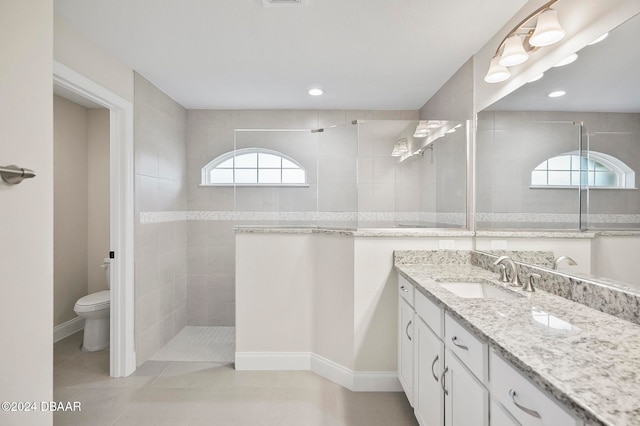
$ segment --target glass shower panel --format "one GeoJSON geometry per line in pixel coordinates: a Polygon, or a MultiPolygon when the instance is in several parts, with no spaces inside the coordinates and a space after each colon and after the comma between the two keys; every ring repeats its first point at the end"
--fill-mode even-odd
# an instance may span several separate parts
{"type": "Polygon", "coordinates": [[[580,156],[582,126],[571,122],[537,120],[536,113],[499,111],[486,111],[478,114],[478,127],[476,141],[476,229],[580,229],[581,194],[579,183],[576,178],[582,169],[574,169],[571,155],[580,156]]]}
{"type": "Polygon", "coordinates": [[[316,159],[318,148],[318,135],[308,130],[235,130],[235,166],[234,205],[239,225],[280,226],[316,226],[316,219],[318,188],[316,159]]]}
{"type": "Polygon", "coordinates": [[[357,175],[358,148],[357,143],[357,125],[347,124],[328,128],[313,135],[318,135],[317,167],[318,199],[317,226],[323,227],[356,228],[358,224],[358,198],[357,175]]]}
{"type": "MultiPolygon", "coordinates": [[[[637,189],[638,185],[638,178],[637,173],[640,169],[640,131],[630,132],[588,132],[587,137],[587,144],[586,155],[588,159],[589,167],[587,171],[588,179],[587,191],[588,201],[587,228],[591,230],[614,229],[623,229],[636,230],[640,229],[640,193],[637,189]]],[[[639,114],[627,114],[624,119],[632,122],[624,127],[640,129],[639,114]]]]}
{"type": "MultiPolygon", "coordinates": [[[[408,198],[398,192],[404,189],[403,185],[398,185],[400,178],[402,155],[409,155],[400,152],[411,148],[411,140],[417,122],[408,120],[375,120],[358,123],[358,203],[359,217],[358,226],[362,228],[381,228],[397,226],[399,217],[403,215],[405,219],[417,219],[418,204],[401,203],[408,198]],[[391,155],[396,150],[397,154],[391,155]],[[402,148],[399,152],[398,147],[402,148]]],[[[416,180],[412,185],[416,186],[420,183],[416,180]]]]}

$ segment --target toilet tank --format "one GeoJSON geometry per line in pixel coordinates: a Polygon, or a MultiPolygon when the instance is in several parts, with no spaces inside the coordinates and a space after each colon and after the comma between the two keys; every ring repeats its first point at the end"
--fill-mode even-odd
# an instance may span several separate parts
{"type": "Polygon", "coordinates": [[[104,258],[103,261],[102,267],[105,271],[107,283],[107,286],[110,290],[110,265],[111,259],[109,258],[104,258]]]}

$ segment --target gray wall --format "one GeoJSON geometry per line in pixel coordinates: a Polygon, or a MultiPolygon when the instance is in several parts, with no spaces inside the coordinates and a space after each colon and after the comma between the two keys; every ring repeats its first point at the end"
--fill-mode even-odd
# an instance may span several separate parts
{"type": "Polygon", "coordinates": [[[54,183],[54,325],[59,325],[76,317],[73,307],[79,298],[86,295],[88,290],[87,257],[87,222],[88,218],[87,161],[88,112],[86,108],[54,95],[54,183]]]}
{"type": "MultiPolygon", "coordinates": [[[[597,135],[591,138],[591,150],[609,154],[623,161],[635,171],[640,171],[640,114],[607,113],[532,112],[485,111],[478,114],[477,151],[477,199],[479,228],[542,228],[565,229],[578,227],[579,201],[577,189],[529,189],[532,170],[546,159],[563,153],[578,150],[580,129],[572,123],[583,121],[587,132],[617,132],[619,135],[597,135]]],[[[590,227],[634,227],[640,225],[636,217],[640,211],[640,194],[637,190],[591,189],[589,193],[588,218],[590,227]]]]}
{"type": "Polygon", "coordinates": [[[59,325],[76,317],[73,307],[79,298],[88,294],[108,288],[104,272],[100,267],[109,250],[109,112],[105,109],[89,109],[54,95],[54,325],[59,325]]]}
{"type": "Polygon", "coordinates": [[[137,364],[142,364],[181,330],[187,323],[186,287],[187,279],[187,226],[179,212],[184,213],[187,205],[185,136],[186,128],[186,110],[141,76],[136,73],[134,110],[135,116],[135,208],[137,220],[135,227],[135,281],[136,342],[137,364]]]}

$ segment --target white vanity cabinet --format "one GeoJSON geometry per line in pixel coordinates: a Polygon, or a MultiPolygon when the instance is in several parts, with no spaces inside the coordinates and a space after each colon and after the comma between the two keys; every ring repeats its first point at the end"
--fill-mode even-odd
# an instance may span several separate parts
{"type": "Polygon", "coordinates": [[[414,286],[407,282],[403,277],[399,277],[399,293],[398,322],[399,326],[398,335],[398,374],[400,382],[411,405],[413,406],[414,359],[414,345],[413,341],[414,329],[414,318],[415,314],[413,305],[414,301],[414,286]]]}
{"type": "MultiPolygon", "coordinates": [[[[399,277],[399,345],[398,368],[400,380],[420,424],[424,426],[429,425],[466,426],[471,425],[488,426],[488,392],[482,383],[457,356],[453,350],[469,352],[463,355],[475,366],[477,355],[486,363],[486,345],[480,343],[467,331],[451,318],[444,315],[443,310],[419,292],[404,291],[410,283],[399,277]],[[413,357],[408,354],[408,350],[413,350],[413,357]],[[413,378],[408,377],[409,372],[413,372],[413,378]],[[442,340],[449,338],[451,343],[442,340]],[[454,347],[453,341],[459,345],[454,347]]],[[[486,374],[486,366],[481,371],[486,374]]]]}
{"type": "Polygon", "coordinates": [[[555,398],[535,385],[521,374],[516,368],[502,358],[482,340],[456,320],[454,311],[445,313],[443,309],[424,295],[405,279],[399,275],[399,343],[398,364],[399,378],[421,426],[490,426],[583,426],[584,422],[571,413],[555,398]]]}
{"type": "MultiPolygon", "coordinates": [[[[490,387],[493,403],[499,403],[519,423],[511,423],[526,426],[533,425],[537,426],[542,425],[553,426],[557,425],[576,426],[584,424],[569,413],[554,399],[532,383],[493,351],[491,351],[490,359],[491,382],[490,387]]],[[[492,426],[506,424],[496,422],[494,423],[492,414],[492,426]]]]}
{"type": "Polygon", "coordinates": [[[444,369],[444,344],[420,316],[416,315],[415,356],[414,410],[416,417],[421,425],[444,425],[444,392],[441,386],[444,369]]]}

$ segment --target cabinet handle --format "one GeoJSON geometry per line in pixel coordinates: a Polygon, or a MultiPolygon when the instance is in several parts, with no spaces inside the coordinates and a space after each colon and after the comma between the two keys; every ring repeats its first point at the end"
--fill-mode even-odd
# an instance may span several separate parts
{"type": "Polygon", "coordinates": [[[448,367],[447,366],[443,372],[442,372],[440,380],[442,389],[445,395],[448,395],[448,392],[446,388],[445,387],[445,374],[447,373],[448,369],[448,367]]]}
{"type": "Polygon", "coordinates": [[[540,414],[536,411],[525,407],[516,402],[515,398],[516,394],[515,390],[511,389],[509,391],[509,395],[514,405],[526,413],[536,418],[541,419],[541,418],[540,414]]]}
{"type": "Polygon", "coordinates": [[[400,287],[400,291],[401,290],[404,292],[408,292],[408,288],[407,290],[406,288],[404,285],[400,287]]]}
{"type": "Polygon", "coordinates": [[[412,339],[410,335],[409,336],[408,330],[412,323],[412,321],[410,320],[407,325],[405,329],[406,334],[410,342],[412,339]]]}
{"type": "Polygon", "coordinates": [[[436,374],[434,373],[434,369],[435,365],[439,358],[439,355],[436,355],[435,359],[433,360],[431,368],[432,372],[432,375],[435,381],[438,382],[438,378],[436,374]]]}
{"type": "Polygon", "coordinates": [[[464,350],[468,350],[468,347],[465,345],[464,345],[457,343],[457,336],[453,336],[451,340],[454,345],[464,350]]]}

